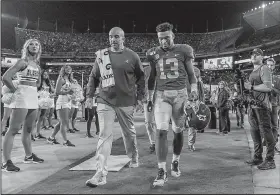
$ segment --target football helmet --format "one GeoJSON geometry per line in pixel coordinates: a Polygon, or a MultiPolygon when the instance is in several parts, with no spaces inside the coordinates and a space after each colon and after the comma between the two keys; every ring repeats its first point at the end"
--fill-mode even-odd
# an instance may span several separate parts
{"type": "Polygon", "coordinates": [[[186,116],[187,119],[186,119],[189,127],[192,127],[197,130],[203,130],[209,123],[211,118],[211,114],[210,110],[207,105],[206,105],[202,102],[198,100],[194,101],[192,101],[186,100],[184,104],[184,112],[186,116]]]}

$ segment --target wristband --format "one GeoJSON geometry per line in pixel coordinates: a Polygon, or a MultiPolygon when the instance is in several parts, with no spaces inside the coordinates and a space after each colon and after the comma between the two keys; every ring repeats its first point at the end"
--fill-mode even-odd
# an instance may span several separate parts
{"type": "Polygon", "coordinates": [[[255,90],[253,89],[254,87],[252,84],[251,89],[251,91],[255,90]]]}

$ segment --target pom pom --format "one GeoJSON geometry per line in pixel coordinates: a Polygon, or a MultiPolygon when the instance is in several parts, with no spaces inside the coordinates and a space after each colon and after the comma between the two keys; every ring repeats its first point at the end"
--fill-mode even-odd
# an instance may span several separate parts
{"type": "MultiPolygon", "coordinates": [[[[2,93],[3,95],[7,93],[10,93],[11,92],[9,88],[5,85],[2,87],[2,93]]],[[[14,86],[16,87],[14,88],[18,88],[18,85],[19,81],[18,80],[14,80],[12,81],[14,86]]]]}
{"type": "Polygon", "coordinates": [[[8,105],[13,101],[14,97],[14,93],[6,93],[4,94],[3,95],[3,96],[1,100],[3,103],[8,105]]]}
{"type": "Polygon", "coordinates": [[[52,104],[53,104],[53,100],[49,98],[43,98],[39,99],[39,107],[42,109],[46,109],[51,108],[52,104]]]}
{"type": "Polygon", "coordinates": [[[38,95],[40,99],[49,98],[50,94],[49,92],[44,90],[40,90],[39,92],[38,90],[38,95]]]}

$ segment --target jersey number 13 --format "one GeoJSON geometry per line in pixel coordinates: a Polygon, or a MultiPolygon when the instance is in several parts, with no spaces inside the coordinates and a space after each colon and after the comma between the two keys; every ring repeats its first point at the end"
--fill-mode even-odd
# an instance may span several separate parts
{"type": "Polygon", "coordinates": [[[178,60],[177,58],[173,58],[163,59],[161,58],[158,62],[160,69],[160,79],[174,79],[179,77],[178,66],[178,60]],[[167,67],[169,68],[167,69],[169,69],[170,66],[170,70],[168,72],[164,71],[164,66],[166,70],[166,65],[171,65],[167,67]]]}

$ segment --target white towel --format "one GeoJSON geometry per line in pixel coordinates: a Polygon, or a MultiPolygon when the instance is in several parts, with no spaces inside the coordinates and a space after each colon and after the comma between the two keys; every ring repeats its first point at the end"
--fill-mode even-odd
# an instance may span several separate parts
{"type": "Polygon", "coordinates": [[[101,84],[102,88],[111,87],[111,86],[115,86],[115,83],[113,71],[111,65],[111,63],[108,50],[106,47],[105,49],[96,51],[97,61],[99,68],[101,76],[101,84]]]}

